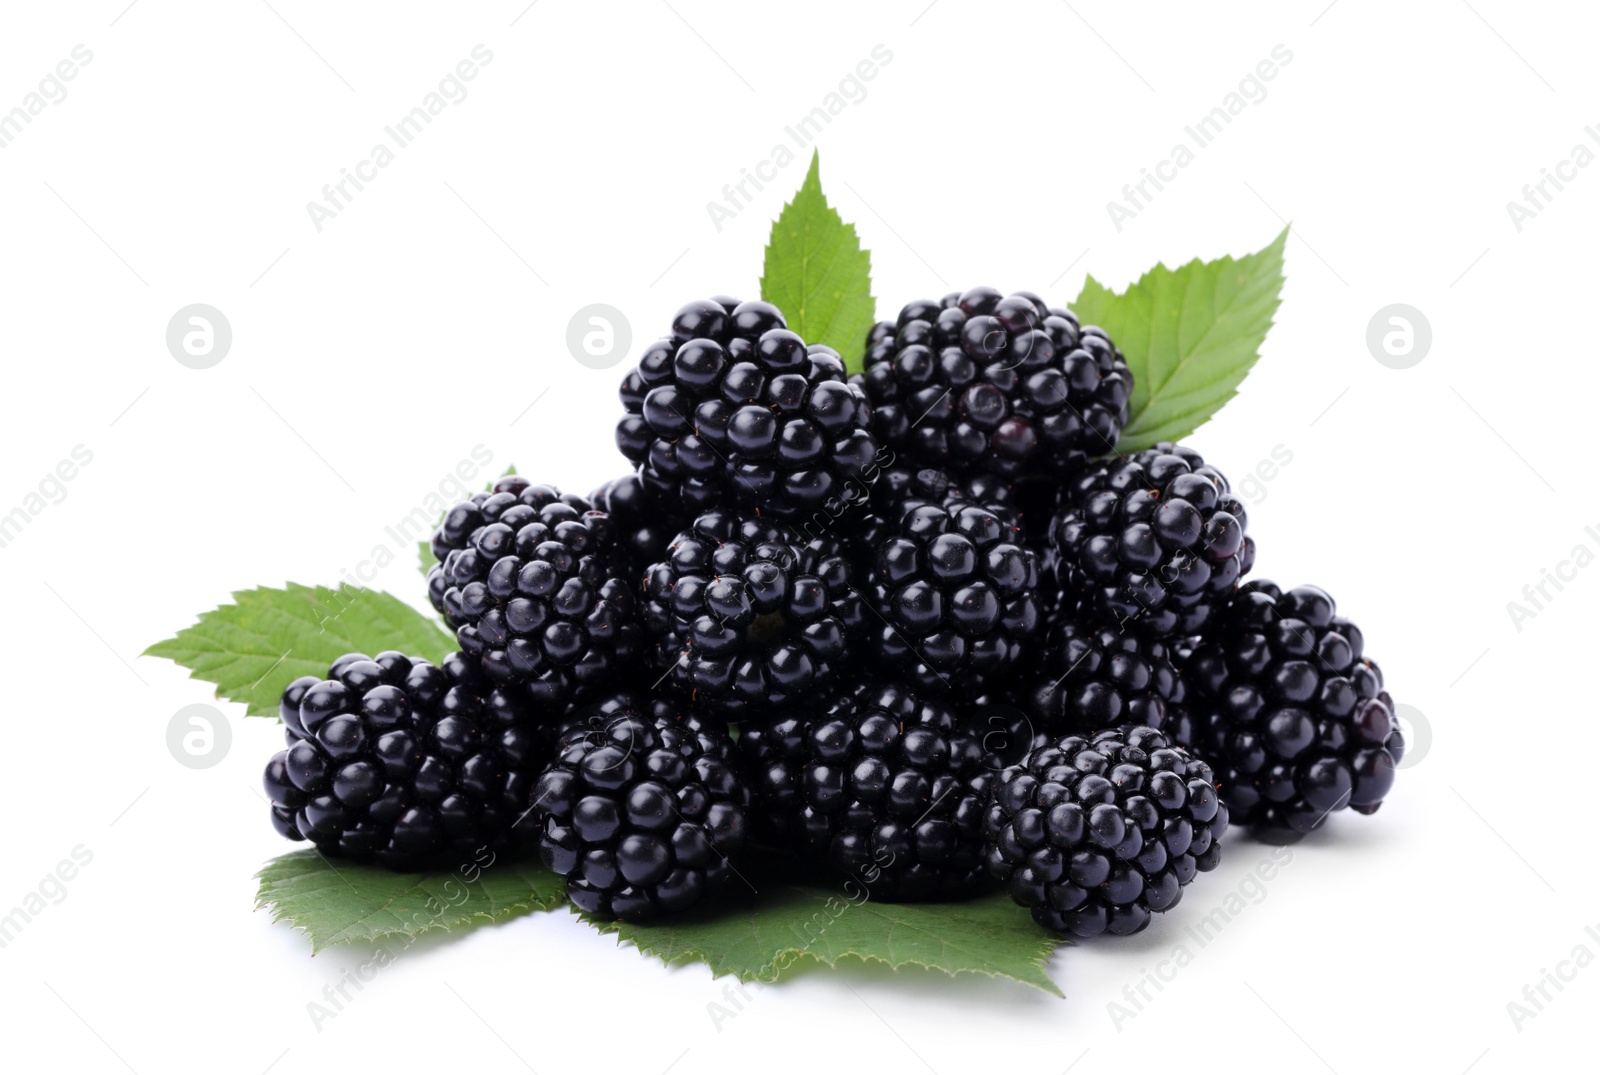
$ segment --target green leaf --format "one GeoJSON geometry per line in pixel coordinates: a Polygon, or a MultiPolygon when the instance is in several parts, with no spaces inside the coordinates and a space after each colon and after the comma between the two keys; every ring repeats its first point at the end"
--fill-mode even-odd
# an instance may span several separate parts
{"type": "Polygon", "coordinates": [[[860,245],[854,226],[845,223],[824,198],[819,175],[819,156],[815,152],[807,176],[793,200],[786,204],[771,230],[760,288],[763,299],[782,309],[789,327],[809,343],[823,343],[839,351],[851,373],[860,371],[866,338],[875,318],[875,301],[871,295],[870,256],[860,245]]]}
{"type": "Polygon", "coordinates": [[[170,659],[191,671],[191,677],[216,684],[216,697],[245,704],[250,716],[275,716],[283,686],[301,675],[325,676],[333,660],[347,652],[373,653],[393,649],[438,662],[456,648],[455,639],[422,613],[389,593],[343,585],[338,590],[290,584],[284,589],[260,588],[233,593],[233,602],[201,615],[196,623],[146,650],[145,655],[170,659]]]}
{"type": "Polygon", "coordinates": [[[759,890],[754,894],[736,878],[728,882],[741,890],[662,922],[641,924],[599,921],[583,916],[587,922],[669,965],[694,962],[707,964],[715,978],[729,973],[742,981],[773,982],[796,963],[813,962],[832,967],[852,963],[880,963],[894,970],[915,966],[953,976],[971,973],[1010,978],[1058,996],[1064,995],[1045,972],[1046,961],[1059,940],[1044,931],[1005,893],[950,904],[893,904],[863,898],[863,889],[851,882],[831,885],[794,878],[773,881],[745,868],[759,890]]]}
{"type": "Polygon", "coordinates": [[[273,922],[285,922],[306,934],[315,953],[336,944],[404,939],[403,948],[423,932],[436,929],[457,930],[500,921],[537,910],[548,910],[564,902],[563,880],[536,863],[497,861],[489,851],[479,852],[478,863],[465,863],[458,872],[398,873],[377,867],[330,861],[314,850],[300,850],[272,860],[258,873],[257,909],[271,908],[273,922]]]}
{"type": "Polygon", "coordinates": [[[1255,362],[1280,302],[1287,226],[1266,248],[1238,259],[1230,257],[1204,262],[1197,259],[1173,271],[1159,264],[1119,295],[1089,276],[1072,308],[1082,322],[1104,328],[1124,354],[1134,377],[1130,421],[1117,444],[1117,452],[1130,453],[1163,441],[1175,441],[1195,431],[1231,399],[1255,362]]]}

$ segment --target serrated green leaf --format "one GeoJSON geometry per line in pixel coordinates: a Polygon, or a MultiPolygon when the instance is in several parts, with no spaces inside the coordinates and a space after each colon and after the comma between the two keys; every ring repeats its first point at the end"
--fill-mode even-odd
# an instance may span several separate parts
{"type": "Polygon", "coordinates": [[[1231,399],[1255,362],[1280,302],[1287,226],[1266,248],[1240,258],[1225,257],[1205,263],[1197,259],[1173,271],[1159,263],[1121,294],[1113,293],[1090,276],[1072,307],[1082,323],[1099,325],[1110,335],[1126,358],[1134,378],[1130,420],[1117,445],[1118,453],[1133,452],[1162,441],[1175,441],[1193,432],[1231,399]]]}
{"type": "Polygon", "coordinates": [[[325,676],[333,660],[347,652],[376,653],[390,648],[438,662],[456,648],[455,639],[432,620],[389,593],[343,585],[338,590],[290,584],[285,589],[259,588],[233,593],[233,602],[200,615],[196,623],[146,650],[145,655],[170,659],[191,671],[191,677],[216,684],[216,697],[244,704],[250,716],[276,716],[279,698],[286,683],[302,675],[325,676]]]}
{"type": "Polygon", "coordinates": [[[807,882],[799,879],[769,880],[750,872],[759,891],[753,894],[735,878],[730,884],[742,890],[665,921],[642,924],[600,921],[581,915],[593,926],[669,964],[704,962],[715,977],[731,974],[742,981],[772,982],[797,963],[814,962],[833,967],[854,962],[881,963],[892,969],[923,968],[952,976],[971,973],[1010,978],[1058,996],[1064,995],[1045,972],[1047,959],[1060,940],[1040,929],[1006,893],[961,902],[893,904],[864,898],[859,886],[807,882]]]}
{"type": "Polygon", "coordinates": [[[763,299],[780,307],[790,328],[810,343],[823,343],[839,351],[851,373],[860,371],[866,336],[875,318],[875,301],[871,294],[871,256],[860,245],[854,226],[846,223],[827,202],[820,183],[819,158],[815,151],[807,176],[793,200],[785,205],[774,225],[766,249],[760,291],[763,299]]]}
{"type": "Polygon", "coordinates": [[[315,953],[339,943],[403,941],[402,948],[422,933],[435,929],[458,930],[501,921],[537,910],[549,910],[565,900],[562,880],[535,862],[498,861],[483,853],[483,864],[465,863],[457,873],[398,873],[377,867],[330,861],[314,850],[300,850],[272,860],[258,873],[257,909],[270,908],[273,922],[284,922],[306,934],[315,953]]]}

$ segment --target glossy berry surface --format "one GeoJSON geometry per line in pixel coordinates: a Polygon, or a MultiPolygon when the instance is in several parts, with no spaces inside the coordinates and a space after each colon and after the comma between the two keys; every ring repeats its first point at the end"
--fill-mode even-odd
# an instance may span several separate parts
{"type": "Polygon", "coordinates": [[[897,683],[867,680],[819,705],[776,714],[744,724],[737,744],[754,786],[760,832],[782,846],[792,847],[863,885],[877,897],[896,900],[952,898],[972,893],[984,883],[980,830],[988,783],[997,765],[984,756],[987,726],[980,720],[961,719],[948,702],[897,683]]]}
{"type": "Polygon", "coordinates": [[[948,508],[915,501],[896,524],[884,528],[872,564],[869,593],[873,609],[871,651],[873,657],[924,690],[979,694],[984,677],[1004,675],[1017,664],[1040,624],[1038,559],[1014,526],[986,508],[956,504],[948,508]]]}
{"type": "Polygon", "coordinates": [[[792,701],[829,685],[846,662],[851,641],[864,635],[866,612],[853,584],[843,541],[826,535],[808,542],[794,530],[745,511],[714,511],[702,515],[672,542],[665,559],[651,568],[645,582],[645,614],[654,643],[655,674],[683,695],[724,714],[792,701]]]}
{"type": "Polygon", "coordinates": [[[1090,734],[1099,730],[1126,724],[1168,729],[1186,726],[1182,706],[1186,693],[1185,683],[1174,663],[1175,653],[1167,643],[1124,632],[1116,628],[1083,626],[1066,616],[1056,616],[1046,628],[1037,656],[1030,664],[1024,685],[1015,693],[1019,703],[1042,730],[1058,734],[1090,734]]]}
{"type": "Polygon", "coordinates": [[[1068,502],[1051,526],[1052,560],[1064,607],[1081,620],[1152,638],[1174,639],[1203,632],[1219,601],[1254,564],[1254,542],[1246,533],[1247,512],[1223,475],[1196,452],[1182,445],[1160,445],[1095,466],[1070,487],[1068,502]]]}
{"type": "Polygon", "coordinates": [[[628,568],[630,583],[641,578],[649,566],[661,560],[671,540],[689,523],[675,499],[649,490],[636,473],[614,479],[594,490],[587,499],[595,509],[606,512],[611,518],[617,542],[628,568]]]}
{"type": "Polygon", "coordinates": [[[1003,770],[994,781],[984,820],[985,860],[989,870],[1041,926],[1082,938],[1108,933],[1126,935],[1144,930],[1153,914],[1173,907],[1196,874],[1216,868],[1229,813],[1216,791],[1212,769],[1152,727],[1136,726],[1103,730],[1090,737],[1068,736],[1030,752],[1024,760],[1003,770]]]}
{"type": "Polygon", "coordinates": [[[478,659],[490,680],[514,688],[542,708],[555,709],[636,674],[645,647],[637,613],[634,577],[610,516],[591,509],[588,501],[511,474],[449,511],[431,544],[438,562],[429,573],[429,598],[455,629],[463,651],[478,659]]]}
{"type": "Polygon", "coordinates": [[[1215,765],[1235,822],[1286,835],[1302,834],[1320,826],[1329,814],[1346,807],[1364,815],[1376,811],[1391,788],[1405,743],[1380,669],[1364,652],[1364,636],[1355,624],[1337,614],[1333,598],[1312,585],[1284,591],[1267,580],[1255,580],[1242,586],[1222,612],[1214,630],[1186,656],[1183,669],[1194,689],[1195,749],[1215,765]]]}
{"type": "Polygon", "coordinates": [[[641,482],[653,492],[678,499],[689,515],[734,502],[755,506],[771,518],[794,519],[814,513],[859,484],[878,456],[865,393],[847,381],[844,363],[833,349],[807,343],[789,329],[777,307],[761,301],[735,303],[730,299],[693,301],[677,311],[669,335],[651,344],[622,383],[619,393],[626,412],[617,427],[616,440],[622,454],[637,465],[641,482]]]}
{"type": "Polygon", "coordinates": [[[899,456],[956,472],[986,472],[1007,476],[1076,474],[1088,458],[1111,453],[1128,418],[1133,378],[1122,356],[1101,329],[1083,325],[1066,309],[1048,307],[1040,297],[1024,292],[1003,296],[993,288],[978,288],[904,306],[895,322],[881,322],[869,332],[863,372],[852,379],[863,387],[872,405],[873,427],[879,440],[899,456]]]}
{"type": "Polygon", "coordinates": [[[565,878],[568,896],[576,907],[597,916],[638,921],[685,910],[720,888],[735,873],[734,861],[745,844],[748,789],[730,763],[726,734],[655,719],[644,709],[614,705],[594,710],[562,736],[556,758],[539,777],[529,801],[542,828],[540,851],[546,866],[565,878]]]}
{"type": "Polygon", "coordinates": [[[480,676],[474,662],[457,653],[438,666],[393,651],[372,656],[349,654],[334,663],[326,680],[303,676],[286,687],[280,706],[288,747],[271,758],[262,777],[276,830],[291,840],[310,840],[323,854],[400,869],[473,862],[476,850],[514,846],[534,835],[522,803],[550,752],[530,705],[505,694],[480,676]]]}

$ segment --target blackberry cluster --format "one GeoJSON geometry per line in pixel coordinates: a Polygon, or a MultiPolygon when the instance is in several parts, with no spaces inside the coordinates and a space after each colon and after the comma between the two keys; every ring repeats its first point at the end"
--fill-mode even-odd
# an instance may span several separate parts
{"type": "Polygon", "coordinates": [[[984,818],[986,866],[1043,927],[1080,937],[1137,933],[1148,925],[1152,913],[1171,909],[1197,873],[1213,870],[1220,860],[1220,840],[1229,821],[1228,807],[1219,799],[1210,767],[1175,745],[1156,728],[1138,726],[1100,731],[1091,738],[1068,736],[1035,750],[997,776],[984,818]]]}
{"type": "Polygon", "coordinates": [[[1069,617],[1058,617],[1049,624],[1032,674],[1018,692],[1018,700],[1042,731],[1085,734],[1125,724],[1164,729],[1182,742],[1187,734],[1186,685],[1173,661],[1176,655],[1166,642],[1145,639],[1113,628],[1083,625],[1069,617]]]}
{"type": "Polygon", "coordinates": [[[728,759],[726,733],[653,717],[646,708],[620,704],[600,710],[563,734],[555,761],[541,774],[531,796],[543,826],[539,849],[546,866],[566,879],[567,894],[575,906],[600,917],[640,920],[687,909],[722,886],[735,869],[730,861],[744,846],[749,790],[728,759]]]}
{"type": "Polygon", "coordinates": [[[896,525],[885,529],[872,567],[870,594],[875,615],[872,654],[925,690],[975,693],[985,677],[1002,675],[1017,665],[1040,624],[1038,559],[1013,527],[984,507],[956,504],[947,508],[922,501],[910,507],[896,525]]]}
{"type": "Polygon", "coordinates": [[[1109,626],[1151,638],[1175,639],[1203,632],[1218,602],[1254,564],[1254,542],[1246,533],[1247,513],[1222,474],[1188,447],[1166,443],[1095,466],[1072,485],[1066,506],[1053,522],[1050,535],[1055,570],[1063,601],[1076,603],[1071,613],[1083,622],[1109,626]]]}
{"type": "Polygon", "coordinates": [[[486,675],[496,683],[512,685],[542,707],[556,708],[635,673],[643,654],[643,634],[637,622],[632,574],[609,515],[591,509],[588,501],[510,474],[480,494],[451,508],[431,543],[437,562],[428,575],[430,599],[455,629],[463,651],[479,660],[486,675]]]}
{"type": "Polygon", "coordinates": [[[471,860],[483,847],[543,855],[576,906],[595,917],[642,919],[687,910],[775,852],[834,882],[844,873],[879,900],[954,900],[1002,883],[1042,926],[1081,937],[1138,932],[1217,860],[1229,820],[1274,837],[1296,837],[1342,807],[1371,814],[1389,793],[1404,747],[1392,701],[1357,629],[1321,590],[1241,581],[1255,561],[1245,508],[1221,472],[1188,447],[1166,442],[1116,455],[1134,385],[1127,362],[1104,332],[1031,294],[977,289],[911,305],[870,331],[855,377],[835,350],[792,333],[776,306],[721,297],[685,304],[622,380],[616,440],[631,469],[583,498],[510,474],[449,511],[433,537],[428,593],[461,647],[438,666],[394,652],[339,657],[325,678],[290,682],[280,706],[288,743],[264,775],[277,831],[347,859],[409,870],[471,860]]]}
{"type": "Polygon", "coordinates": [[[669,546],[665,559],[653,566],[645,580],[645,620],[655,641],[655,673],[701,704],[730,715],[746,705],[761,707],[791,702],[831,684],[845,663],[850,644],[864,635],[866,610],[853,587],[850,565],[842,541],[824,536],[808,542],[789,527],[748,514],[719,510],[703,514],[669,546]]]}
{"type": "Polygon", "coordinates": [[[1100,328],[1081,327],[1073,314],[1025,291],[1006,296],[991,288],[980,287],[903,307],[896,321],[878,323],[869,333],[863,373],[856,376],[872,405],[873,427],[880,442],[918,462],[960,472],[984,472],[1010,477],[1033,474],[1062,478],[1075,474],[1088,458],[1111,453],[1128,418],[1133,379],[1122,356],[1100,328]]]}
{"type": "Polygon", "coordinates": [[[1318,828],[1329,814],[1346,806],[1362,815],[1375,812],[1391,788],[1405,745],[1379,666],[1364,655],[1364,636],[1353,622],[1336,614],[1335,602],[1325,591],[1308,585],[1285,591],[1267,580],[1255,580],[1242,586],[1221,612],[1215,629],[1186,656],[1185,672],[1196,692],[1196,748],[1217,764],[1225,797],[1237,822],[1258,827],[1264,834],[1292,838],[1318,828]]]}
{"type": "Polygon", "coordinates": [[[821,705],[796,708],[745,724],[737,745],[751,775],[757,804],[758,831],[781,846],[792,847],[856,881],[877,897],[893,900],[955,898],[976,891],[984,881],[980,827],[994,762],[985,753],[986,724],[960,716],[952,705],[902,684],[864,677],[858,684],[821,705]]]}
{"type": "Polygon", "coordinates": [[[290,840],[309,840],[325,854],[409,870],[451,859],[469,863],[479,848],[504,848],[525,841],[534,831],[526,816],[528,793],[550,751],[532,706],[493,689],[472,660],[457,652],[439,666],[392,651],[376,655],[346,654],[333,663],[325,680],[310,676],[292,681],[279,704],[288,746],[269,760],[263,778],[275,829],[290,840]]]}
{"type": "Polygon", "coordinates": [[[627,413],[617,425],[616,441],[624,456],[637,465],[640,481],[651,491],[678,499],[690,515],[737,501],[781,520],[812,514],[862,479],[875,462],[878,448],[869,426],[867,401],[861,389],[847,382],[843,360],[829,347],[808,344],[788,329],[781,313],[768,302],[693,301],[676,312],[669,335],[649,346],[619,392],[627,413]]]}

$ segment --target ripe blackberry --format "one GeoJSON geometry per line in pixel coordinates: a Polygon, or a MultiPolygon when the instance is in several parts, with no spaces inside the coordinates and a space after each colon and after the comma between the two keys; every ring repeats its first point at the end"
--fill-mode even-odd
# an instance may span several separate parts
{"type": "Polygon", "coordinates": [[[645,709],[621,705],[601,710],[563,736],[556,759],[539,777],[529,800],[542,827],[540,854],[551,870],[565,877],[568,896],[578,908],[600,917],[639,920],[686,909],[719,888],[735,868],[730,861],[744,847],[749,791],[729,761],[726,734],[652,718],[645,709]]]}
{"type": "Polygon", "coordinates": [[[744,512],[718,510],[701,515],[671,543],[665,559],[652,567],[645,580],[645,618],[653,636],[656,673],[695,701],[725,715],[747,704],[762,707],[787,703],[828,685],[846,661],[850,641],[864,636],[866,611],[854,588],[842,541],[828,534],[807,542],[791,528],[744,512]]]}
{"type": "Polygon", "coordinates": [[[463,654],[454,654],[440,666],[393,651],[371,657],[351,653],[335,661],[326,680],[303,676],[287,686],[280,704],[288,746],[270,759],[263,779],[275,829],[290,840],[310,840],[322,853],[410,870],[457,857],[467,862],[480,847],[506,848],[534,835],[523,804],[550,748],[529,705],[494,689],[463,654]]]}
{"type": "Polygon", "coordinates": [[[1038,557],[1020,541],[1020,534],[989,509],[969,505],[945,507],[920,502],[908,510],[896,525],[886,528],[873,565],[869,597],[876,616],[873,620],[872,654],[926,691],[980,693],[984,678],[1002,673],[1014,666],[1040,625],[1038,557]]]}
{"type": "Polygon", "coordinates": [[[643,633],[637,621],[634,580],[610,516],[591,509],[587,500],[508,474],[491,488],[452,508],[431,542],[437,560],[428,577],[430,599],[455,629],[462,650],[481,661],[485,673],[496,683],[514,687],[543,708],[555,709],[635,674],[643,652],[643,633]]]}
{"type": "Polygon", "coordinates": [[[1136,726],[1102,730],[1090,738],[1071,735],[1032,751],[1021,763],[1005,768],[994,781],[984,820],[985,861],[990,873],[1005,883],[1016,902],[1031,909],[1035,921],[1047,928],[1085,938],[1105,933],[1134,934],[1147,926],[1151,914],[1174,906],[1196,874],[1216,868],[1229,813],[1216,792],[1212,770],[1152,727],[1136,726]]]}
{"type": "Polygon", "coordinates": [[[961,472],[988,472],[1010,477],[1033,474],[1069,477],[1089,458],[1112,452],[1128,417],[1133,378],[1122,356],[1100,328],[1079,325],[1074,315],[1024,291],[1007,296],[981,286],[936,302],[915,301],[902,309],[896,322],[881,322],[869,332],[863,373],[852,379],[863,387],[872,406],[874,430],[880,442],[912,460],[961,472]]]}
{"type": "Polygon", "coordinates": [[[1179,723],[1187,688],[1174,663],[1175,654],[1166,642],[1143,639],[1115,628],[1083,626],[1068,616],[1057,616],[1047,625],[1038,658],[1030,665],[1030,677],[1016,693],[1017,700],[1042,730],[1059,734],[1085,734],[1120,725],[1138,725],[1163,729],[1181,743],[1183,738],[1174,732],[1173,723],[1179,723]]]}
{"type": "Polygon", "coordinates": [[[939,468],[892,465],[880,470],[858,510],[843,517],[844,528],[862,562],[872,563],[881,547],[891,539],[900,521],[911,508],[927,504],[948,508],[979,505],[993,512],[1005,525],[1019,527],[1022,521],[1012,501],[1012,490],[1010,482],[987,473],[955,478],[939,468]]]}
{"type": "Polygon", "coordinates": [[[600,695],[592,701],[575,709],[555,726],[551,743],[556,744],[574,730],[594,730],[604,728],[610,721],[623,716],[641,716],[656,724],[675,726],[694,736],[708,737],[706,741],[715,744],[720,757],[729,761],[733,756],[733,740],[728,736],[728,722],[698,706],[672,697],[634,688],[623,688],[600,695]]]}
{"type": "Polygon", "coordinates": [[[1237,822],[1289,838],[1317,828],[1330,812],[1347,806],[1363,815],[1376,811],[1391,787],[1405,746],[1379,667],[1364,655],[1364,637],[1354,623],[1337,615],[1333,599],[1323,590],[1308,585],[1286,591],[1263,579],[1241,586],[1220,614],[1214,628],[1185,659],[1184,668],[1195,695],[1197,750],[1217,767],[1223,794],[1237,822]]]}
{"type": "Polygon", "coordinates": [[[759,830],[782,845],[791,845],[855,879],[880,899],[907,900],[946,898],[969,894],[984,883],[980,834],[983,806],[994,767],[985,758],[984,741],[990,730],[981,720],[960,718],[949,703],[900,684],[867,678],[817,708],[797,707],[743,724],[737,745],[753,783],[759,830]]]}
{"type": "Polygon", "coordinates": [[[1098,464],[1073,485],[1066,506],[1052,523],[1051,538],[1055,571],[1063,602],[1073,602],[1079,620],[1115,627],[1149,638],[1169,639],[1201,633],[1219,601],[1254,564],[1254,542],[1246,533],[1247,516],[1244,504],[1232,495],[1226,478],[1188,447],[1164,443],[1128,456],[1098,464]]]}
{"type": "Polygon", "coordinates": [[[661,559],[672,539],[688,522],[673,499],[649,492],[636,473],[611,480],[593,491],[588,498],[590,503],[610,516],[617,533],[617,541],[628,564],[630,581],[642,577],[648,567],[661,559]]]}
{"type": "Polygon", "coordinates": [[[650,345],[621,385],[620,396],[627,412],[617,426],[616,441],[623,454],[637,465],[640,479],[652,492],[678,498],[691,515],[738,500],[782,520],[815,513],[873,466],[878,449],[869,428],[870,411],[862,390],[848,383],[843,362],[831,348],[808,344],[788,329],[781,313],[772,304],[756,301],[727,305],[732,299],[691,302],[676,312],[670,334],[650,345]]]}

